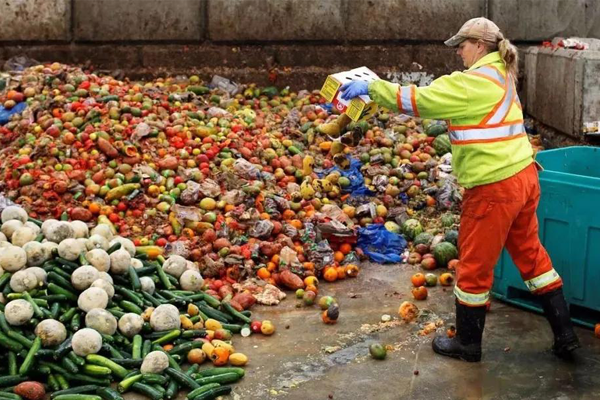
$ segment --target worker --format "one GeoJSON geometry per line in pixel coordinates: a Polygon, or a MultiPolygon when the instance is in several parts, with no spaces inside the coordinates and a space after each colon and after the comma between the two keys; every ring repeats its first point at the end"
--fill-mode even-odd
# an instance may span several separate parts
{"type": "Polygon", "coordinates": [[[428,87],[402,86],[382,80],[349,82],[342,86],[342,98],[348,100],[360,95],[367,95],[380,106],[414,117],[447,120],[452,149],[453,170],[464,190],[458,243],[460,258],[456,271],[457,281],[454,291],[456,299],[456,337],[437,336],[431,346],[436,353],[471,362],[481,361],[481,345],[486,313],[493,281],[493,271],[503,248],[506,247],[528,288],[533,294],[538,295],[554,335],[553,352],[560,357],[567,357],[580,345],[571,323],[569,310],[563,295],[561,279],[539,239],[536,212],[540,196],[538,176],[539,165],[534,162],[533,152],[524,128],[522,108],[516,90],[518,55],[516,49],[493,22],[485,18],[475,18],[466,22],[456,34],[444,43],[448,46],[455,47],[467,70],[436,78],[428,87]]]}

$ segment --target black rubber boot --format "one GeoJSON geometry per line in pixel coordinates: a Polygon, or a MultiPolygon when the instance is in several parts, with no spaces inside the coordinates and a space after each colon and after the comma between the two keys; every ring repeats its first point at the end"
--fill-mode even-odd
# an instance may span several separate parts
{"type": "Polygon", "coordinates": [[[565,358],[570,358],[572,351],[580,347],[579,341],[573,329],[570,317],[569,309],[564,297],[562,287],[551,292],[540,295],[545,315],[548,320],[554,335],[554,342],[552,350],[558,357],[565,358]]]}
{"type": "Polygon", "coordinates": [[[470,362],[479,362],[482,356],[481,345],[483,332],[485,323],[486,307],[470,307],[463,305],[456,301],[456,335],[452,339],[445,336],[439,336],[435,337],[432,343],[432,347],[435,353],[459,359],[470,362]]]}

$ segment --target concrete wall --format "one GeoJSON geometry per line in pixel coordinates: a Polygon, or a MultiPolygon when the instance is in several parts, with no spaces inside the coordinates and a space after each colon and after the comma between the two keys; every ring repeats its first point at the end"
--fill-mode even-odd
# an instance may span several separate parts
{"type": "Polygon", "coordinates": [[[600,1],[591,0],[237,0],[6,0],[0,2],[0,63],[15,55],[26,54],[40,61],[56,61],[91,65],[102,70],[120,69],[132,75],[155,75],[194,71],[209,76],[216,72],[241,80],[252,80],[263,84],[276,77],[275,84],[317,88],[328,73],[344,68],[366,65],[380,73],[404,71],[425,71],[440,75],[462,67],[452,50],[443,47],[443,40],[454,34],[466,19],[483,15],[495,20],[508,36],[523,44],[549,39],[556,35],[600,36],[600,1]]]}
{"type": "Polygon", "coordinates": [[[524,52],[525,64],[525,84],[526,89],[525,106],[528,113],[545,124],[576,139],[583,139],[583,127],[585,123],[596,122],[600,120],[600,51],[580,51],[564,49],[553,50],[548,48],[531,47],[524,52]]]}

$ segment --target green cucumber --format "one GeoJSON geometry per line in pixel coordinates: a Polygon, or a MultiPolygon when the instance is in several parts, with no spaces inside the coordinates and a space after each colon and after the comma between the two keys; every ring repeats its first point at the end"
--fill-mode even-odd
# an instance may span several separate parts
{"type": "Polygon", "coordinates": [[[202,393],[194,398],[193,400],[211,400],[217,398],[217,397],[230,394],[232,390],[231,386],[221,386],[216,388],[215,388],[202,393]]]}
{"type": "Polygon", "coordinates": [[[65,394],[61,395],[55,396],[53,400],[102,400],[101,396],[96,395],[86,394],[65,394]]]}
{"type": "Polygon", "coordinates": [[[199,388],[189,392],[186,397],[190,400],[194,400],[195,397],[199,396],[199,395],[215,388],[222,386],[218,383],[210,383],[199,388]]]}
{"type": "Polygon", "coordinates": [[[161,400],[163,396],[163,393],[151,386],[139,382],[135,382],[131,387],[131,389],[150,398],[152,400],[161,400]]]}
{"type": "Polygon", "coordinates": [[[90,354],[86,356],[86,361],[88,363],[105,367],[109,369],[118,377],[122,379],[130,372],[122,366],[116,363],[105,357],[95,354],[90,354]]]}
{"type": "Polygon", "coordinates": [[[166,374],[177,381],[181,385],[193,390],[199,388],[200,386],[196,381],[181,371],[169,367],[165,370],[166,374]]]}
{"type": "Polygon", "coordinates": [[[145,373],[143,374],[142,375],[142,381],[143,383],[152,384],[164,385],[168,380],[165,376],[153,373],[145,373]]]}
{"type": "Polygon", "coordinates": [[[96,390],[96,394],[100,396],[103,400],[123,400],[123,398],[116,390],[109,388],[99,388],[96,390]]]}
{"type": "Polygon", "coordinates": [[[106,367],[95,365],[85,364],[82,369],[82,373],[92,376],[106,376],[111,375],[112,371],[112,370],[106,367]]]}
{"type": "Polygon", "coordinates": [[[78,386],[63,390],[61,390],[54,392],[50,394],[50,398],[53,399],[58,396],[62,395],[71,394],[79,394],[92,393],[99,389],[100,387],[96,385],[80,385],[82,386],[78,386]]]}
{"type": "Polygon", "coordinates": [[[245,370],[241,368],[237,367],[220,367],[216,368],[210,368],[200,371],[195,375],[198,377],[205,377],[225,374],[226,373],[235,373],[242,377],[245,375],[245,370]]]}

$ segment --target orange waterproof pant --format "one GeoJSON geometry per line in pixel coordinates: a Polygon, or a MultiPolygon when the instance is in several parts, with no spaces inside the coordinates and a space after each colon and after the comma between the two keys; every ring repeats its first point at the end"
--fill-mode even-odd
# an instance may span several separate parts
{"type": "Polygon", "coordinates": [[[501,181],[468,189],[464,192],[459,238],[460,260],[457,267],[457,283],[455,289],[455,294],[459,302],[468,306],[483,306],[489,302],[489,293],[492,286],[494,268],[504,246],[508,251],[530,291],[536,294],[546,293],[562,286],[562,280],[553,268],[552,263],[538,236],[538,223],[536,212],[540,197],[540,190],[536,163],[532,164],[513,176],[501,181]]]}

